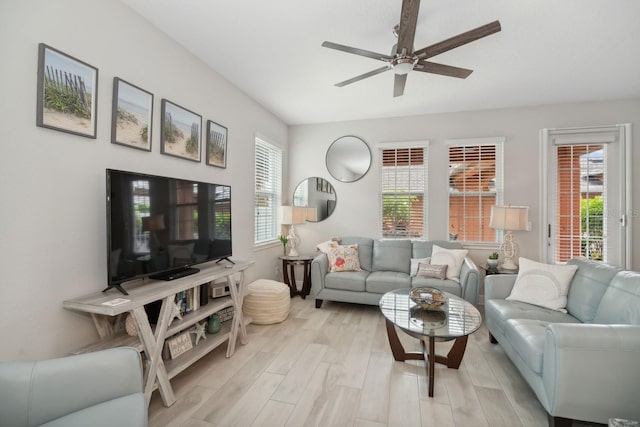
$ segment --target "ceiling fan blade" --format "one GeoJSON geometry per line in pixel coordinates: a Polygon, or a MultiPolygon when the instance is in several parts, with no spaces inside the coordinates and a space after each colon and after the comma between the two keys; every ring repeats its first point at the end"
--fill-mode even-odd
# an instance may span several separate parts
{"type": "Polygon", "coordinates": [[[326,41],[322,43],[322,46],[333,49],[370,58],[383,61],[390,61],[394,58],[388,55],[387,55],[369,51],[344,45],[339,44],[331,42],[326,41]]]}
{"type": "Polygon", "coordinates": [[[468,77],[473,71],[473,70],[457,67],[421,60],[415,65],[413,70],[423,72],[442,75],[452,77],[461,78],[463,79],[468,77]]]}
{"type": "Polygon", "coordinates": [[[395,74],[394,85],[394,90],[393,95],[394,97],[398,97],[403,95],[406,82],[407,78],[407,74],[395,74]]]}
{"type": "Polygon", "coordinates": [[[386,66],[379,68],[360,75],[344,81],[335,84],[335,86],[340,87],[342,87],[353,83],[364,79],[381,73],[390,69],[392,69],[390,67],[386,66]]]}
{"type": "Polygon", "coordinates": [[[420,59],[426,59],[437,55],[487,36],[495,33],[501,31],[501,27],[499,21],[495,21],[490,23],[450,38],[430,46],[420,49],[415,52],[415,55],[420,57],[420,59]]]}
{"type": "Polygon", "coordinates": [[[412,54],[414,47],[414,40],[419,9],[420,4],[420,0],[403,0],[398,33],[398,39],[396,53],[401,53],[405,49],[408,54],[412,54]]]}

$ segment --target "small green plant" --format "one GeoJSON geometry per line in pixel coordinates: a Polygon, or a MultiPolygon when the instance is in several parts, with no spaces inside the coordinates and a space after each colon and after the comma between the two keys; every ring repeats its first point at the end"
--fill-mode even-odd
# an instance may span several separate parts
{"type": "Polygon", "coordinates": [[[499,254],[496,252],[494,252],[488,255],[488,259],[495,260],[497,260],[499,258],[499,254]]]}
{"type": "Polygon", "coordinates": [[[279,239],[283,245],[284,256],[285,254],[286,256],[286,250],[287,244],[289,240],[287,236],[283,235],[281,235],[280,234],[279,239]]]}

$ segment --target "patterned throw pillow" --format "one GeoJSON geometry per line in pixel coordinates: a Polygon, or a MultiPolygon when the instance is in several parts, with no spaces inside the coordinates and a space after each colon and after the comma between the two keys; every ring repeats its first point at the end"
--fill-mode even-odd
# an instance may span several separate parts
{"type": "Polygon", "coordinates": [[[354,271],[361,271],[358,252],[358,247],[357,243],[352,245],[337,245],[330,247],[327,253],[329,264],[329,272],[354,271]]]}
{"type": "Polygon", "coordinates": [[[446,274],[448,265],[436,265],[430,264],[420,263],[418,268],[417,275],[418,276],[430,278],[435,278],[443,280],[446,278],[446,274]]]}
{"type": "Polygon", "coordinates": [[[410,276],[413,277],[417,275],[419,264],[429,264],[430,262],[430,257],[426,257],[428,258],[411,258],[410,272],[410,276]]]}

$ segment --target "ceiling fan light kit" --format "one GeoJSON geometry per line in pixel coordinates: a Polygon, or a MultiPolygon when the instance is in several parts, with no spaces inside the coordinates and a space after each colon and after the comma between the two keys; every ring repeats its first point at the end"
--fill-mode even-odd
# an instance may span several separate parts
{"type": "Polygon", "coordinates": [[[323,47],[329,48],[385,62],[385,66],[335,84],[335,86],[341,87],[381,73],[392,68],[395,75],[393,97],[403,96],[407,74],[412,71],[417,71],[464,79],[471,74],[473,70],[427,61],[425,60],[500,31],[502,30],[499,21],[495,21],[437,43],[415,51],[413,46],[419,9],[420,0],[403,0],[400,21],[393,29],[393,33],[399,41],[392,49],[392,55],[387,55],[326,41],[322,43],[323,47]]]}

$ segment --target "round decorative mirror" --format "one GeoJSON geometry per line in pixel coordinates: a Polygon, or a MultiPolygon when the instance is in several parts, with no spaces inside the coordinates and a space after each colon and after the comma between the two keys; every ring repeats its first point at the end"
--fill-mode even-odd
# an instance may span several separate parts
{"type": "Polygon", "coordinates": [[[306,207],[307,211],[306,220],[312,222],[317,222],[322,221],[330,216],[335,210],[337,197],[334,188],[327,180],[317,177],[310,177],[299,183],[296,188],[293,195],[293,206],[300,207],[306,207]]]}
{"type": "Polygon", "coordinates": [[[344,136],[334,141],[326,152],[326,165],[329,172],[334,178],[341,182],[353,182],[358,180],[364,176],[369,170],[371,163],[371,152],[367,144],[360,138],[353,136],[344,136]]]}

